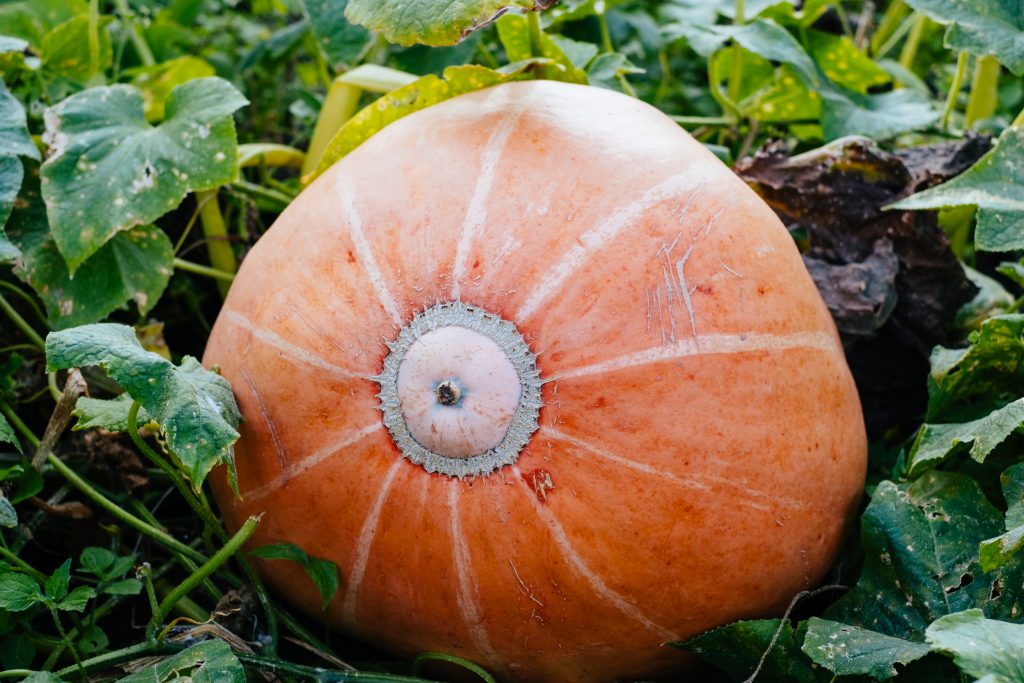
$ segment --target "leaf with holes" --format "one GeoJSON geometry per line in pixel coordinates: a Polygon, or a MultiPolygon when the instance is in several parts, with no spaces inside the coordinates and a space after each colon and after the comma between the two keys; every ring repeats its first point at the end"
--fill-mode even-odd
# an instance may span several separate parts
{"type": "Polygon", "coordinates": [[[121,679],[117,683],[161,683],[185,679],[197,683],[245,683],[246,677],[244,669],[227,644],[222,639],[214,639],[196,644],[183,651],[166,658],[153,665],[137,671],[121,679]]]}
{"type": "Polygon", "coordinates": [[[904,209],[928,209],[970,205],[978,206],[975,242],[978,249],[986,251],[1010,251],[1024,249],[1024,164],[1020,163],[1024,155],[1024,127],[1010,127],[1004,131],[993,148],[967,171],[943,184],[913,195],[893,204],[887,208],[904,209]]]}
{"type": "Polygon", "coordinates": [[[946,46],[959,51],[965,51],[977,55],[993,55],[1017,76],[1024,76],[1024,10],[1018,0],[961,0],[954,2],[947,0],[906,0],[908,5],[938,22],[948,26],[945,37],[946,46]]]}
{"type": "Polygon", "coordinates": [[[232,114],[248,102],[233,85],[219,78],[196,79],[174,88],[166,104],[166,119],[154,128],[145,120],[143,99],[139,89],[126,85],[92,88],[67,98],[46,112],[46,137],[51,154],[42,167],[42,190],[54,239],[72,274],[118,232],[149,223],[176,207],[188,192],[215,188],[236,178],[236,139],[232,114]]]}
{"type": "Polygon", "coordinates": [[[962,671],[987,683],[1019,683],[1024,680],[1024,625],[986,618],[981,609],[972,609],[942,617],[928,627],[926,635],[934,650],[950,654],[962,671]]]}
{"type": "Polygon", "coordinates": [[[196,359],[186,356],[179,367],[155,353],[144,350],[132,328],[119,324],[101,323],[50,333],[46,340],[47,370],[51,371],[76,367],[100,366],[145,408],[160,425],[169,446],[198,487],[216,464],[233,465],[233,445],[239,436],[236,430],[240,417],[230,386],[220,375],[203,369],[196,359]]]}
{"type": "Polygon", "coordinates": [[[344,14],[350,21],[382,34],[388,41],[402,45],[421,43],[433,46],[452,45],[457,43],[473,31],[489,24],[512,8],[539,10],[555,4],[556,0],[461,0],[455,3],[448,0],[349,0],[344,14]]]}
{"type": "Polygon", "coordinates": [[[906,664],[924,657],[931,651],[927,644],[889,636],[873,631],[819,618],[813,616],[809,621],[802,649],[815,662],[838,675],[867,675],[876,680],[887,680],[897,675],[895,664],[906,664]]]}

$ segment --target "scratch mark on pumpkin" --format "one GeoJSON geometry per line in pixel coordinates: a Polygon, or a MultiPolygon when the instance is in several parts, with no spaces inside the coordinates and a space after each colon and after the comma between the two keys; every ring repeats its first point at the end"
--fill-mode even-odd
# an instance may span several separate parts
{"type": "Polygon", "coordinates": [[[646,332],[650,334],[652,323],[651,300],[651,294],[649,288],[645,287],[646,309],[646,332]]]}
{"type": "Polygon", "coordinates": [[[636,223],[651,208],[694,187],[695,183],[689,172],[683,172],[666,179],[645,191],[639,199],[614,211],[610,216],[582,234],[552,269],[547,272],[513,318],[525,324],[551,297],[561,292],[566,281],[596,253],[602,249],[626,228],[636,223]]]}
{"type": "Polygon", "coordinates": [[[247,317],[235,310],[224,310],[221,316],[234,324],[244,329],[261,342],[276,349],[292,359],[311,366],[351,379],[365,379],[366,375],[351,370],[334,364],[307,350],[290,343],[274,333],[259,327],[250,321],[247,317]]]}
{"type": "Polygon", "coordinates": [[[523,479],[517,466],[513,465],[513,469],[520,481],[520,485],[527,495],[540,518],[551,531],[557,545],[567,560],[588,583],[595,592],[621,612],[639,623],[665,641],[675,639],[677,634],[653,622],[638,608],[612,589],[595,573],[587,565],[573,547],[564,530],[550,510],[538,501],[523,479]]]}
{"type": "MultiPolygon", "coordinates": [[[[735,500],[758,511],[770,511],[772,503],[792,508],[806,508],[812,506],[812,502],[781,496],[776,493],[753,489],[743,485],[730,478],[706,474],[682,476],[619,456],[564,433],[550,426],[542,426],[542,430],[553,438],[567,442],[609,461],[643,473],[658,477],[677,485],[708,492],[714,492],[726,489],[742,494],[735,500]],[[750,498],[763,499],[768,503],[759,502],[750,498]]],[[[573,456],[580,457],[576,453],[569,451],[573,456]]]]}
{"type": "Polygon", "coordinates": [[[485,655],[493,669],[499,660],[489,639],[484,622],[478,610],[478,587],[475,583],[473,570],[469,557],[469,549],[462,531],[458,508],[459,486],[463,485],[461,481],[451,480],[449,492],[450,527],[455,568],[458,579],[458,588],[456,596],[457,603],[475,648],[485,655]]]}
{"type": "Polygon", "coordinates": [[[485,224],[488,214],[487,202],[491,192],[497,168],[512,133],[516,128],[528,102],[520,102],[516,110],[508,114],[494,130],[486,142],[478,178],[468,205],[456,251],[452,280],[451,298],[457,300],[461,293],[461,282],[465,278],[469,259],[469,252],[474,238],[485,224]]]}
{"type": "Polygon", "coordinates": [[[243,493],[242,497],[248,502],[255,501],[278,489],[290,480],[312,468],[339,451],[352,445],[383,428],[383,422],[376,422],[366,427],[347,435],[341,440],[323,448],[290,464],[281,474],[277,482],[255,488],[243,493]]]}
{"type": "Polygon", "coordinates": [[[356,612],[359,589],[364,578],[369,559],[372,543],[376,535],[382,510],[387,498],[394,480],[403,463],[403,458],[397,456],[380,485],[377,496],[362,526],[356,545],[352,570],[350,572],[342,608],[342,619],[354,629],[356,622],[356,612]]]}
{"type": "Polygon", "coordinates": [[[740,274],[728,266],[719,258],[719,263],[722,267],[724,269],[731,274],[740,279],[744,279],[744,276],[740,274]]]}
{"type": "Polygon", "coordinates": [[[544,603],[536,597],[532,589],[528,587],[526,583],[524,582],[511,559],[509,559],[510,566],[519,585],[521,593],[533,602],[543,608],[544,603]]]}
{"type": "Polygon", "coordinates": [[[765,352],[780,352],[799,349],[836,353],[840,351],[839,343],[830,333],[820,332],[801,332],[788,335],[762,334],[715,334],[702,337],[699,344],[694,338],[682,339],[671,345],[662,345],[627,354],[589,365],[567,370],[549,378],[548,382],[615,371],[649,364],[674,360],[685,357],[723,354],[765,352]]]}
{"type": "Polygon", "coordinates": [[[287,466],[287,457],[279,433],[275,424],[271,417],[266,405],[260,395],[253,379],[253,378],[243,363],[240,368],[242,375],[248,385],[252,395],[256,401],[263,419],[266,424],[276,451],[281,471],[283,473],[287,466]]]}
{"type": "Polygon", "coordinates": [[[351,192],[350,184],[345,174],[340,174],[337,184],[337,192],[348,220],[350,237],[372,287],[381,305],[390,317],[396,326],[401,326],[402,318],[396,302],[389,289],[370,247],[369,241],[365,233],[361,217],[356,209],[351,192]]]}

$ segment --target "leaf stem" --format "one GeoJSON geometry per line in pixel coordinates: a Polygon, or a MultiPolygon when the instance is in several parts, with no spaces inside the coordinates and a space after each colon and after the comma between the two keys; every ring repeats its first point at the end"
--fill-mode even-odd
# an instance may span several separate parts
{"type": "Polygon", "coordinates": [[[908,37],[902,48],[899,59],[899,64],[908,70],[912,69],[928,20],[924,14],[915,12],[908,37]]]}
{"type": "Polygon", "coordinates": [[[964,129],[971,129],[977,122],[991,117],[995,112],[997,104],[998,94],[997,90],[1000,73],[1000,65],[996,58],[992,56],[977,57],[972,77],[971,90],[965,114],[964,129]]]}
{"type": "Polygon", "coordinates": [[[886,9],[881,20],[870,41],[871,54],[876,57],[885,52],[880,49],[883,44],[887,44],[889,39],[900,26],[905,16],[909,13],[909,9],[903,0],[893,0],[886,9]]]}
{"type": "MultiPolygon", "coordinates": [[[[201,206],[200,213],[200,220],[207,243],[207,250],[211,265],[214,269],[224,272],[234,274],[237,270],[237,262],[231,245],[228,239],[228,230],[221,212],[216,189],[198,193],[197,198],[201,206]]],[[[222,279],[218,283],[222,297],[226,295],[231,283],[222,279]]]]}
{"type": "Polygon", "coordinates": [[[89,81],[93,81],[96,77],[100,75],[100,52],[99,29],[99,0],[90,0],[88,11],[88,37],[89,59],[89,81]]]}
{"type": "Polygon", "coordinates": [[[0,286],[21,298],[32,310],[37,319],[45,325],[47,325],[47,318],[31,295],[11,283],[0,281],[0,286]]]}
{"type": "Polygon", "coordinates": [[[349,671],[343,670],[333,670],[294,664],[289,662],[236,652],[235,655],[242,663],[266,672],[287,676],[289,675],[301,680],[324,682],[343,683],[351,681],[361,683],[423,683],[423,679],[387,673],[349,671]]]}
{"type": "Polygon", "coordinates": [[[607,53],[613,53],[615,50],[608,25],[604,3],[602,1],[601,6],[601,11],[596,12],[598,19],[603,51],[607,53]]]}
{"type": "Polygon", "coordinates": [[[239,179],[232,182],[231,187],[256,198],[260,198],[282,204],[284,208],[293,201],[294,197],[273,189],[262,186],[242,179],[239,179]]]}
{"type": "Polygon", "coordinates": [[[128,35],[141,61],[144,66],[153,66],[157,63],[153,54],[144,38],[139,31],[136,23],[134,20],[134,14],[128,5],[127,0],[115,0],[115,5],[117,9],[128,29],[128,35]]]}
{"type": "Polygon", "coordinates": [[[47,576],[30,565],[3,545],[0,545],[0,556],[23,570],[27,574],[40,583],[45,583],[47,576]]]}
{"type": "Polygon", "coordinates": [[[234,274],[192,262],[179,258],[175,258],[172,263],[176,269],[201,275],[229,282],[233,281],[236,278],[234,274]]]}
{"type": "Polygon", "coordinates": [[[53,603],[51,598],[47,598],[47,605],[58,633],[65,646],[70,651],[78,669],[84,678],[86,673],[83,667],[83,663],[76,649],[64,629],[56,607],[53,603]]]}
{"type": "Polygon", "coordinates": [[[33,344],[37,346],[40,350],[45,350],[45,343],[43,339],[11,305],[1,294],[0,297],[0,307],[4,312],[33,344]]]}
{"type": "Polygon", "coordinates": [[[222,548],[166,596],[160,604],[157,612],[153,617],[147,629],[147,636],[151,638],[155,637],[158,629],[168,614],[180,598],[185,596],[234,555],[256,530],[259,522],[259,517],[250,517],[222,548]]]}
{"type": "Polygon", "coordinates": [[[881,45],[875,53],[875,59],[880,60],[886,56],[904,38],[914,25],[914,21],[916,17],[916,13],[912,13],[902,20],[890,36],[881,45]]]}
{"type": "Polygon", "coordinates": [[[943,129],[947,129],[951,115],[954,110],[958,95],[961,90],[963,78],[965,74],[968,60],[968,55],[966,51],[961,51],[958,56],[956,69],[946,101],[939,126],[943,129]]]}
{"type": "MultiPolygon", "coordinates": [[[[730,100],[735,103],[738,102],[742,91],[742,72],[743,48],[738,42],[734,41],[731,50],[731,57],[729,81],[727,90],[730,100]]],[[[745,22],[745,0],[736,0],[734,26],[742,26],[745,22]]]]}
{"type": "MultiPolygon", "coordinates": [[[[112,666],[127,661],[148,655],[155,654],[162,651],[162,648],[151,639],[141,643],[97,656],[81,662],[81,669],[86,671],[112,666]]],[[[56,672],[57,676],[63,677],[76,672],[80,668],[73,666],[56,672]]]]}
{"type": "Polygon", "coordinates": [[[327,93],[319,114],[307,149],[302,167],[302,175],[307,175],[316,169],[331,140],[341,128],[356,112],[363,91],[361,87],[342,81],[340,77],[334,79],[327,93]]]}
{"type": "Polygon", "coordinates": [[[531,57],[536,58],[544,58],[543,43],[543,33],[540,22],[540,17],[539,12],[535,11],[527,11],[528,29],[531,57]]]}

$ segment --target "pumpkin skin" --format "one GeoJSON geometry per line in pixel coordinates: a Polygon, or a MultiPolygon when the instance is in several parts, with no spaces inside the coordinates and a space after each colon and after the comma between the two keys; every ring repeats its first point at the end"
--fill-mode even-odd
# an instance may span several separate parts
{"type": "MultiPolygon", "coordinates": [[[[441,650],[475,661],[509,681],[598,681],[662,675],[688,663],[683,653],[660,645],[736,620],[779,614],[795,593],[816,585],[828,570],[860,499],[866,468],[866,443],[859,403],[835,329],[789,235],[770,209],[705,148],[657,110],[634,99],[597,88],[537,81],[507,84],[449,100],[393,123],[324,173],[296,199],[246,257],[215,326],[203,361],[231,381],[245,419],[235,453],[241,498],[233,496],[222,473],[213,477],[216,498],[230,527],[237,528],[249,515],[265,513],[252,545],[287,541],[339,565],[342,587],[326,612],[332,625],[402,655],[441,650]],[[431,472],[403,457],[382,420],[379,374],[402,325],[435,303],[460,301],[512,322],[535,354],[542,381],[539,426],[515,462],[484,475],[459,478],[431,472]]],[[[322,614],[317,591],[297,566],[279,561],[259,564],[271,585],[311,615],[322,614]]]]}

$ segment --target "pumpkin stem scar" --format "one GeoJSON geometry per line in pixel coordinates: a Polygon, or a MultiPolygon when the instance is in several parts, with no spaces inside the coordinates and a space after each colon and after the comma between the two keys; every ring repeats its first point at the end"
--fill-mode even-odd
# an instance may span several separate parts
{"type": "Polygon", "coordinates": [[[428,472],[460,477],[485,475],[514,462],[538,428],[542,383],[536,357],[514,324],[483,309],[457,301],[436,304],[415,315],[399,332],[397,339],[387,344],[390,350],[380,374],[370,378],[381,386],[378,395],[384,424],[402,455],[428,472]]]}

